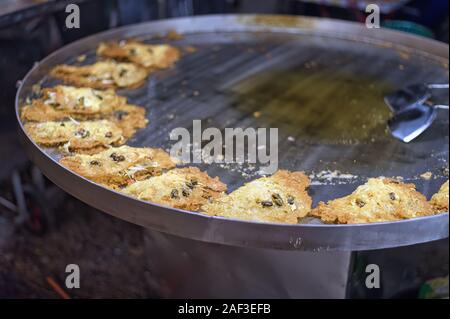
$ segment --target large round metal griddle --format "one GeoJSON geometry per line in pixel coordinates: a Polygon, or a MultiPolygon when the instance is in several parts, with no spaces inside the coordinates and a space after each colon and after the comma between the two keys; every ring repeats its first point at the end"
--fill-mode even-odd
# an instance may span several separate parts
{"type": "MultiPolygon", "coordinates": [[[[137,38],[150,43],[167,42],[161,36],[174,29],[184,37],[170,43],[181,47],[192,46],[197,50],[184,55],[173,69],[162,71],[150,77],[145,86],[139,89],[118,91],[133,103],[147,107],[150,124],[127,143],[131,145],[170,148],[175,142],[169,139],[170,130],[177,127],[191,128],[194,119],[201,119],[204,127],[232,128],[239,127],[279,127],[279,168],[306,171],[314,176],[310,192],[316,205],[318,201],[332,199],[349,193],[371,176],[402,176],[407,181],[415,183],[420,191],[430,197],[448,177],[448,113],[441,113],[431,129],[414,142],[405,144],[393,139],[385,130],[385,122],[370,126],[385,115],[382,103],[383,94],[411,83],[423,82],[448,83],[448,46],[435,41],[383,29],[368,29],[359,24],[323,19],[283,16],[226,15],[183,18],[152,22],[108,31],[76,42],[59,50],[36,65],[24,79],[17,94],[16,106],[17,114],[26,99],[34,96],[33,85],[51,86],[59,82],[48,77],[49,69],[60,63],[77,63],[76,56],[87,55],[86,64],[94,61],[96,47],[100,41],[129,38],[137,38]],[[434,176],[427,181],[419,176],[429,170],[434,176]],[[338,175],[328,173],[336,170],[349,175],[338,175]]],[[[416,244],[448,237],[448,214],[395,222],[358,225],[325,225],[312,218],[295,225],[268,224],[210,217],[137,200],[94,184],[58,165],[58,152],[37,146],[26,134],[19,119],[21,136],[29,156],[53,182],[84,202],[117,217],[147,228],[201,241],[240,246],[294,250],[368,250],[416,244]]],[[[223,165],[214,164],[194,164],[214,176],[219,176],[232,190],[258,175],[252,165],[223,165]]]]}

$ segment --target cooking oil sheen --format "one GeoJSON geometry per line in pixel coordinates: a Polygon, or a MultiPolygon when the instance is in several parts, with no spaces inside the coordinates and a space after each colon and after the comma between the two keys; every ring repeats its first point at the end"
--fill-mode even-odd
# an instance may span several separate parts
{"type": "Polygon", "coordinates": [[[293,69],[293,70],[272,71],[256,75],[241,82],[232,89],[236,95],[235,107],[242,112],[250,114],[258,114],[258,125],[268,127],[278,127],[281,132],[296,138],[313,142],[339,144],[349,144],[378,141],[388,136],[387,122],[391,115],[390,111],[383,101],[383,96],[390,91],[389,85],[371,77],[338,73],[334,73],[324,70],[293,69]]]}

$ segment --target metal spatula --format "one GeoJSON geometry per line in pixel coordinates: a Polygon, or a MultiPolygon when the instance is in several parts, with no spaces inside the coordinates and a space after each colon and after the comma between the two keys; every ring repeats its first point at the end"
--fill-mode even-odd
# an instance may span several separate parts
{"type": "MultiPolygon", "coordinates": [[[[405,87],[400,90],[385,96],[384,100],[394,114],[401,112],[418,104],[422,104],[429,100],[432,96],[432,91],[438,89],[449,89],[449,84],[416,84],[405,87]]],[[[448,105],[446,108],[448,109],[448,105]]]]}
{"type": "Polygon", "coordinates": [[[388,123],[389,129],[394,137],[406,143],[410,142],[416,138],[426,130],[432,124],[436,117],[438,109],[448,109],[448,105],[432,105],[429,101],[432,95],[431,89],[449,89],[449,84],[441,84],[425,85],[423,84],[410,86],[392,94],[386,96],[385,101],[394,114],[388,123]]]}
{"type": "Polygon", "coordinates": [[[406,143],[410,142],[416,138],[426,130],[432,124],[435,119],[437,115],[437,111],[435,108],[419,104],[412,108],[402,112],[396,114],[388,121],[389,128],[393,136],[398,139],[406,143]]]}

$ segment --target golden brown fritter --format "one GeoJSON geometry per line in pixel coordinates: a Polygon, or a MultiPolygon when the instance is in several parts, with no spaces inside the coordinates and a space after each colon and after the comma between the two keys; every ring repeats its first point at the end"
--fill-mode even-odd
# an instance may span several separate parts
{"type": "Polygon", "coordinates": [[[434,194],[430,202],[433,207],[433,208],[436,213],[447,212],[448,212],[449,208],[449,181],[446,181],[441,187],[438,193],[434,194]]]}
{"type": "Polygon", "coordinates": [[[170,45],[164,44],[157,45],[153,44],[146,44],[141,42],[129,40],[131,41],[109,42],[101,43],[97,50],[97,55],[102,57],[122,60],[135,63],[149,70],[163,69],[171,67],[180,57],[180,51],[176,48],[170,45]]]}
{"type": "Polygon", "coordinates": [[[226,185],[221,182],[218,178],[214,178],[194,167],[180,168],[171,170],[159,176],[152,177],[146,180],[136,182],[123,189],[124,193],[139,199],[168,206],[175,208],[193,211],[198,211],[202,205],[223,194],[226,190],[226,185]]]}
{"type": "Polygon", "coordinates": [[[26,131],[35,142],[41,145],[50,147],[55,146],[63,146],[71,152],[90,153],[94,153],[106,148],[111,145],[119,145],[125,140],[122,134],[122,130],[113,122],[105,120],[78,122],[74,121],[56,122],[52,121],[39,123],[26,123],[24,127],[26,131]]]}
{"type": "Polygon", "coordinates": [[[148,75],[148,71],[144,68],[132,63],[121,63],[113,61],[100,61],[93,64],[84,66],[62,65],[58,65],[51,71],[51,75],[57,78],[62,79],[65,83],[69,83],[81,87],[89,87],[99,89],[128,88],[137,88],[143,84],[148,75]]]}
{"type": "Polygon", "coordinates": [[[392,179],[382,178],[370,178],[367,183],[359,187],[350,195],[330,201],[326,204],[322,202],[311,213],[311,215],[320,218],[327,223],[351,224],[393,221],[431,215],[433,215],[433,211],[431,206],[423,195],[416,191],[414,184],[405,184],[392,179]]]}
{"type": "Polygon", "coordinates": [[[81,120],[98,118],[102,116],[109,115],[116,109],[127,103],[127,99],[118,95],[112,90],[103,91],[85,87],[79,88],[69,86],[59,85],[52,88],[46,88],[42,90],[42,97],[38,99],[33,100],[31,104],[27,105],[22,108],[21,117],[23,121],[32,121],[36,122],[55,121],[66,119],[70,117],[81,120]]]}
{"type": "Polygon", "coordinates": [[[159,175],[166,170],[174,168],[176,164],[165,151],[160,149],[146,148],[137,148],[126,146],[114,147],[94,155],[89,155],[79,154],[65,157],[60,160],[61,164],[76,173],[86,178],[95,182],[115,189],[126,186],[138,180],[142,180],[148,177],[159,175]]]}
{"type": "Polygon", "coordinates": [[[298,223],[298,219],[307,215],[311,209],[312,201],[306,190],[310,183],[309,178],[302,172],[290,172],[281,170],[269,177],[260,178],[248,183],[231,193],[203,206],[202,211],[207,214],[213,216],[217,216],[254,221],[293,224],[298,223]]]}

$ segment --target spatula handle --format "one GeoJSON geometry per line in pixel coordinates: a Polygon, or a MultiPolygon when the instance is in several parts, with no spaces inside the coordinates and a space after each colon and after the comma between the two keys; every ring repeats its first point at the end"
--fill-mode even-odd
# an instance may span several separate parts
{"type": "Polygon", "coordinates": [[[426,86],[430,89],[449,89],[449,84],[429,84],[426,86]]]}

